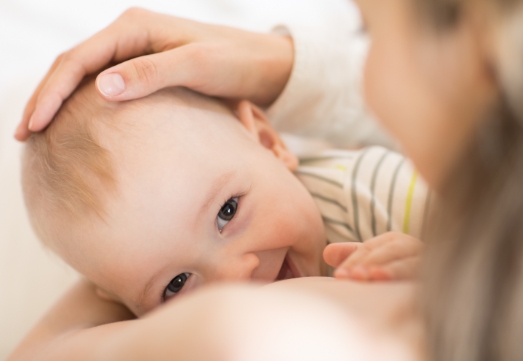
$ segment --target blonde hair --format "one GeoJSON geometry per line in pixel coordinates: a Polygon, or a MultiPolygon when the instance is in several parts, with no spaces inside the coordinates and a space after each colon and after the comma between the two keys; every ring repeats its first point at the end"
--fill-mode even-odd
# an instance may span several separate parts
{"type": "MultiPolygon", "coordinates": [[[[43,132],[34,134],[29,138],[25,151],[23,162],[23,182],[24,192],[30,215],[36,212],[51,212],[59,216],[73,220],[93,213],[103,218],[104,214],[104,195],[116,185],[114,170],[111,153],[100,144],[98,133],[102,122],[106,122],[110,114],[110,110],[96,94],[93,80],[88,78],[63,105],[51,124],[43,132]]],[[[40,214],[30,218],[40,218],[40,214]]]]}
{"type": "MultiPolygon", "coordinates": [[[[159,91],[144,98],[127,102],[107,102],[98,95],[95,88],[94,76],[86,79],[67,101],[62,106],[52,123],[43,132],[33,134],[28,141],[23,160],[22,182],[26,203],[33,226],[44,243],[51,238],[63,237],[69,233],[70,229],[68,225],[94,215],[105,222],[108,217],[107,203],[113,197],[118,197],[117,159],[126,162],[125,149],[143,141],[143,137],[147,135],[142,126],[156,121],[156,117],[152,115],[145,120],[134,116],[135,111],[145,106],[154,109],[164,109],[159,105],[176,106],[177,112],[184,108],[201,111],[232,115],[231,110],[219,100],[198,94],[185,88],[170,88],[159,91]],[[63,227],[65,232],[53,230],[54,226],[63,227]],[[49,222],[54,224],[51,228],[49,222]]],[[[188,123],[194,124],[194,120],[187,118],[188,123]]],[[[234,126],[240,126],[235,122],[229,122],[234,126]]],[[[182,124],[181,118],[177,123],[182,124]]]]}
{"type": "Polygon", "coordinates": [[[473,361],[484,360],[507,361],[523,359],[523,344],[520,339],[523,334],[523,116],[520,103],[523,95],[523,35],[521,25],[515,27],[510,24],[522,14],[523,0],[412,0],[422,5],[426,15],[439,30],[452,31],[452,27],[458,23],[467,6],[488,5],[495,9],[500,25],[499,62],[494,70],[501,87],[498,102],[491,108],[447,182],[442,193],[440,217],[429,234],[422,301],[427,328],[429,355],[430,360],[453,361],[473,361]]]}

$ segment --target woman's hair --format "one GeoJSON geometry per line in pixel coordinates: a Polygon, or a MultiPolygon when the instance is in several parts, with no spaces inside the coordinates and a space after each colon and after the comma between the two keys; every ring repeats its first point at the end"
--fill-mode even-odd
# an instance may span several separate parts
{"type": "Polygon", "coordinates": [[[428,17],[430,24],[439,30],[452,30],[468,7],[484,3],[496,6],[501,20],[500,57],[498,69],[493,69],[502,89],[498,101],[490,110],[442,189],[440,213],[429,233],[422,304],[427,324],[429,356],[431,360],[450,361],[476,361],[485,360],[506,361],[523,359],[523,113],[521,108],[523,101],[523,27],[519,28],[518,14],[523,14],[523,0],[413,0],[428,17]]]}

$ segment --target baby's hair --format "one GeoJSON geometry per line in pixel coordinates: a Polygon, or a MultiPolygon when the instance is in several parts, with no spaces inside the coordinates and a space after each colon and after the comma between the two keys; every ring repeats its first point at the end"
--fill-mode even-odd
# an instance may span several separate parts
{"type": "MultiPolygon", "coordinates": [[[[24,155],[22,180],[24,195],[30,218],[37,233],[44,243],[53,238],[62,237],[70,231],[71,226],[76,227],[78,222],[93,216],[107,222],[109,217],[108,204],[112,197],[117,197],[118,164],[116,159],[121,159],[126,146],[140,144],[147,136],[142,126],[153,120],[156,126],[162,123],[154,116],[139,120],[134,114],[144,106],[154,109],[164,109],[159,105],[176,106],[179,113],[183,107],[195,111],[233,115],[232,111],[221,101],[195,93],[185,88],[169,88],[140,99],[126,102],[107,102],[97,94],[93,77],[85,80],[82,84],[63,105],[48,128],[40,133],[33,134],[28,140],[24,155]],[[63,232],[55,227],[64,227],[63,232]]],[[[184,117],[193,124],[195,120],[187,113],[184,117]]],[[[175,124],[183,124],[181,118],[175,124]]]]}
{"type": "Polygon", "coordinates": [[[75,218],[94,213],[103,218],[104,212],[102,197],[106,191],[114,187],[116,182],[110,152],[101,145],[97,136],[100,122],[107,118],[107,111],[95,91],[93,80],[88,78],[64,104],[49,127],[42,132],[33,134],[29,139],[25,150],[23,178],[24,191],[30,214],[35,206],[37,212],[56,212],[62,216],[75,218]]]}

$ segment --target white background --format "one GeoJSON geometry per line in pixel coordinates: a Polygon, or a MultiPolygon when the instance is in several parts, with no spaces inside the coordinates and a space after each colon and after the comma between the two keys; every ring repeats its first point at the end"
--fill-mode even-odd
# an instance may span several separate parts
{"type": "Polygon", "coordinates": [[[0,0],[0,360],[4,360],[14,346],[36,321],[77,277],[75,273],[39,244],[32,232],[26,217],[20,188],[19,165],[21,145],[13,140],[12,135],[21,115],[26,101],[56,56],[106,26],[128,7],[137,6],[203,21],[231,25],[257,31],[267,31],[279,23],[296,23],[307,24],[316,28],[326,36],[336,33],[336,25],[356,21],[354,8],[345,0],[150,0],[146,1],[108,0],[0,0]]]}

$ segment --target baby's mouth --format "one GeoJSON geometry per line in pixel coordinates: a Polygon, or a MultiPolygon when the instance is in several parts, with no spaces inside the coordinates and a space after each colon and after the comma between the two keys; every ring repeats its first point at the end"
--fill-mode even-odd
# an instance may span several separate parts
{"type": "Polygon", "coordinates": [[[288,255],[287,255],[284,260],[278,275],[275,281],[279,281],[288,279],[297,278],[301,277],[291,260],[290,260],[288,255]]]}

